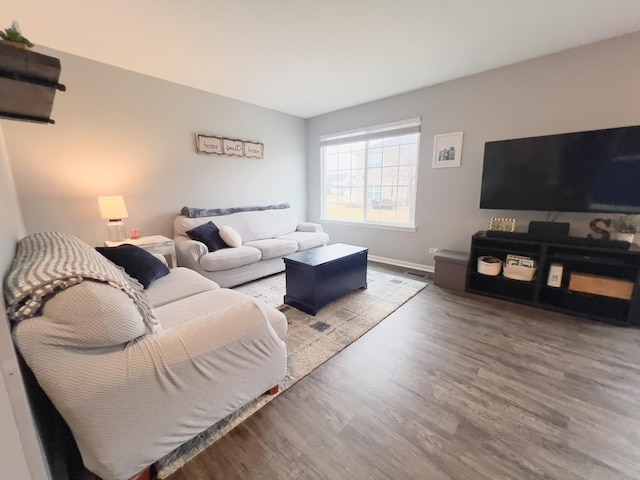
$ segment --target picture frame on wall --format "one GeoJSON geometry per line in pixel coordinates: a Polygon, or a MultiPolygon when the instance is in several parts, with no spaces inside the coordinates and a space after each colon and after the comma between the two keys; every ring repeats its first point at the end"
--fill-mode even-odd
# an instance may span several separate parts
{"type": "Polygon", "coordinates": [[[245,156],[244,149],[244,144],[242,141],[238,140],[223,138],[222,143],[223,141],[223,151],[224,155],[231,156],[237,156],[241,157],[245,156]]]}
{"type": "Polygon", "coordinates": [[[264,146],[262,143],[244,142],[245,156],[255,158],[263,158],[264,154],[264,146]]]}
{"type": "Polygon", "coordinates": [[[264,144],[260,142],[226,138],[212,135],[195,134],[195,140],[196,152],[200,154],[222,156],[228,156],[260,159],[264,158],[264,144]]]}
{"type": "Polygon", "coordinates": [[[196,134],[196,148],[197,152],[202,154],[217,155],[223,155],[222,138],[206,135],[196,134]]]}
{"type": "Polygon", "coordinates": [[[463,132],[456,132],[452,133],[435,135],[434,139],[433,168],[441,168],[460,167],[461,163],[463,132]]]}

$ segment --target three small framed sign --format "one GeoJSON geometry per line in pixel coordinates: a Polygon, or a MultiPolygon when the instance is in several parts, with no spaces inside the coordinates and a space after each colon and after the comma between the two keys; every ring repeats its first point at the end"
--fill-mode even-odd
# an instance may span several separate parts
{"type": "Polygon", "coordinates": [[[263,158],[264,154],[264,145],[261,143],[213,136],[200,134],[196,134],[196,149],[197,153],[201,154],[242,157],[255,158],[263,158]]]}

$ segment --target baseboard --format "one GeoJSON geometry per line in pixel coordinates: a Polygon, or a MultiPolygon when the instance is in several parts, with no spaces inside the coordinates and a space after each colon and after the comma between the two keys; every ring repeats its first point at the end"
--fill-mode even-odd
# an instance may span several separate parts
{"type": "Polygon", "coordinates": [[[408,268],[415,270],[422,271],[429,273],[434,273],[434,266],[420,264],[389,258],[372,255],[368,255],[368,260],[379,263],[387,264],[401,267],[408,268]]]}

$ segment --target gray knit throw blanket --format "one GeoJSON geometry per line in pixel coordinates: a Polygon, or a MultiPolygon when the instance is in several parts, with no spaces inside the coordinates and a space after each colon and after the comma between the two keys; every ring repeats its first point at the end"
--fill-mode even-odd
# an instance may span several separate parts
{"type": "Polygon", "coordinates": [[[159,330],[160,326],[140,283],[128,276],[124,271],[73,235],[56,232],[42,232],[26,236],[18,242],[16,255],[4,284],[4,292],[9,318],[14,321],[24,320],[36,315],[42,306],[46,296],[53,294],[86,280],[90,280],[104,282],[127,293],[137,306],[149,333],[159,330]]]}
{"type": "Polygon", "coordinates": [[[290,208],[289,202],[285,202],[285,203],[261,206],[249,206],[225,208],[208,209],[184,207],[181,210],[181,215],[192,218],[206,217],[227,215],[240,212],[253,211],[258,211],[274,209],[283,209],[290,208]]]}

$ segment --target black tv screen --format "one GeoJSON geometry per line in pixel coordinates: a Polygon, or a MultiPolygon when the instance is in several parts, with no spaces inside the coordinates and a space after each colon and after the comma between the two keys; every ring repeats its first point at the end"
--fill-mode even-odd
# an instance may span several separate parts
{"type": "Polygon", "coordinates": [[[640,213],[640,126],[626,127],[498,141],[485,142],[485,146],[480,205],[480,209],[524,210],[577,212],[640,213]]]}

